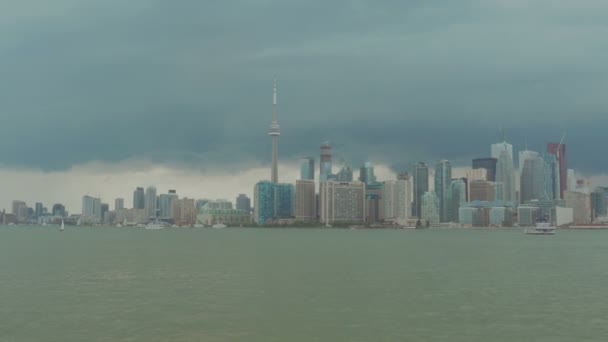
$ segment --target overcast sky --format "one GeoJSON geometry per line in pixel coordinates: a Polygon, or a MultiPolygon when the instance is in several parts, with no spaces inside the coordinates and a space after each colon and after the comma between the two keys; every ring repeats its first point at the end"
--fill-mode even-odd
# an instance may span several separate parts
{"type": "MultiPolygon", "coordinates": [[[[65,183],[79,184],[100,165],[142,172],[161,168],[194,173],[212,183],[216,174],[237,176],[267,167],[270,161],[270,140],[266,133],[271,119],[272,79],[275,74],[279,80],[280,159],[289,165],[305,154],[317,156],[321,141],[331,140],[338,158],[357,166],[366,159],[396,170],[417,160],[451,159],[455,165],[468,165],[471,158],[489,156],[489,144],[499,141],[501,125],[517,150],[525,145],[541,152],[546,141],[558,141],[565,130],[569,165],[588,174],[603,174],[608,167],[608,159],[603,156],[608,124],[608,2],[601,0],[554,1],[492,0],[401,0],[369,1],[357,0],[307,1],[267,0],[128,0],[17,0],[0,2],[0,168],[6,176],[0,184],[21,184],[25,194],[1,192],[0,208],[12,198],[35,200],[31,184],[51,174],[62,174],[65,183]]],[[[101,185],[95,184],[74,191],[95,192],[101,185]]],[[[113,175],[112,184],[119,188],[128,185],[113,175]]],[[[155,184],[167,179],[139,178],[155,184]]],[[[242,192],[251,192],[252,184],[243,188],[242,192]]],[[[130,197],[130,187],[121,195],[130,197]]],[[[216,197],[229,197],[220,191],[216,197]]]]}

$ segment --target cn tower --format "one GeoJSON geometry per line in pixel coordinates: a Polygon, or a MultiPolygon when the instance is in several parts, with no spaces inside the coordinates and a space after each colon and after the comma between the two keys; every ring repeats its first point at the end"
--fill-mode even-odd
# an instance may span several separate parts
{"type": "Polygon", "coordinates": [[[268,134],[272,139],[272,161],[271,178],[271,182],[278,183],[278,142],[280,134],[280,127],[278,123],[277,102],[277,82],[276,77],[273,82],[273,118],[268,134]]]}

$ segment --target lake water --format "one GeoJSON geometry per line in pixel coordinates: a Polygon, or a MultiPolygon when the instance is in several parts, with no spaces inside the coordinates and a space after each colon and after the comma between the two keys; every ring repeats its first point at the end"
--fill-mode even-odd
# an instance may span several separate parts
{"type": "Polygon", "coordinates": [[[121,228],[66,228],[65,233],[46,227],[0,227],[0,341],[468,341],[607,341],[608,334],[608,231],[560,231],[554,236],[528,236],[517,230],[363,230],[311,229],[180,229],[156,231],[121,228]]]}

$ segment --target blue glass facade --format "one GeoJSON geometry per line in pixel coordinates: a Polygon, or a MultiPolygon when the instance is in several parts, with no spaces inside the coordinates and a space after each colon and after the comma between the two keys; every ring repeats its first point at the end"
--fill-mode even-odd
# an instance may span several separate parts
{"type": "Polygon", "coordinates": [[[300,170],[300,179],[303,180],[314,180],[314,159],[311,157],[306,157],[301,159],[300,170]]]}
{"type": "Polygon", "coordinates": [[[295,190],[293,184],[276,184],[275,187],[276,191],[275,195],[276,203],[275,217],[282,218],[288,218],[294,216],[294,200],[295,190]]]}
{"type": "Polygon", "coordinates": [[[275,184],[269,181],[259,181],[255,186],[254,192],[255,210],[255,220],[257,224],[262,225],[266,223],[270,219],[274,218],[275,202],[275,184]]]}

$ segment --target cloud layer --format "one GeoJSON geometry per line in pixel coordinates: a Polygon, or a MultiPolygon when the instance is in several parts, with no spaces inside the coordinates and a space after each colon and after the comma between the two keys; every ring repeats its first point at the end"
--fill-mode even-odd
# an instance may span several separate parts
{"type": "Polygon", "coordinates": [[[558,140],[566,130],[570,165],[592,173],[608,169],[608,159],[597,157],[597,146],[604,146],[608,103],[608,26],[605,20],[608,4],[598,0],[569,2],[508,0],[365,1],[361,0],[312,1],[244,0],[225,1],[71,0],[26,0],[0,3],[0,77],[0,165],[57,171],[96,161],[113,163],[138,158],[173,167],[180,165],[195,169],[249,169],[269,164],[270,142],[266,134],[271,117],[271,85],[274,74],[280,78],[279,113],[283,132],[280,149],[282,161],[292,162],[302,155],[317,155],[321,141],[331,140],[338,156],[355,165],[368,159],[401,168],[413,161],[448,158],[460,165],[489,154],[489,144],[499,139],[498,127],[503,126],[514,146],[543,150],[544,142],[558,140]]]}

